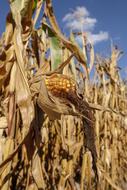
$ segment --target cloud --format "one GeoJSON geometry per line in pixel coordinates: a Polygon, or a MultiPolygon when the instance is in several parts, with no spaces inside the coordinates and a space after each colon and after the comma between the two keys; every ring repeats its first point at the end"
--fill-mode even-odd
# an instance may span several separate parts
{"type": "Polygon", "coordinates": [[[96,21],[96,19],[88,18],[84,19],[86,20],[82,19],[78,20],[77,18],[77,20],[73,20],[69,22],[66,23],[66,27],[71,29],[72,30],[81,30],[88,31],[93,29],[95,25],[96,21]]]}
{"type": "MultiPolygon", "coordinates": [[[[90,32],[86,33],[86,36],[89,41],[93,44],[95,45],[96,44],[100,42],[105,41],[109,39],[109,36],[108,32],[100,31],[99,33],[95,34],[94,34],[90,32]]],[[[76,39],[76,41],[80,44],[82,44],[82,37],[81,36],[77,36],[76,39]]]]}
{"type": "MultiPolygon", "coordinates": [[[[87,32],[88,39],[93,43],[96,44],[102,41],[107,40],[108,40],[109,36],[108,32],[104,31],[99,31],[99,33],[95,34],[94,35],[93,31],[96,25],[98,19],[90,17],[90,12],[83,6],[81,7],[77,6],[76,9],[65,15],[63,19],[63,22],[65,22],[65,27],[69,28],[70,30],[81,31],[87,32]]],[[[81,41],[81,37],[77,37],[78,41],[81,41]]]]}
{"type": "Polygon", "coordinates": [[[76,7],[76,10],[71,12],[71,13],[66,14],[63,19],[63,21],[70,21],[74,19],[75,17],[77,19],[83,17],[88,17],[89,15],[89,14],[88,10],[84,7],[78,7],[80,6],[76,7]]]}
{"type": "Polygon", "coordinates": [[[94,44],[98,43],[102,41],[105,41],[109,39],[109,35],[108,32],[101,31],[97,34],[88,33],[88,39],[94,44]]]}
{"type": "Polygon", "coordinates": [[[82,29],[86,31],[91,30],[93,29],[97,21],[95,18],[93,18],[89,17],[90,13],[88,11],[85,7],[76,7],[76,9],[70,13],[66,14],[63,19],[64,20],[62,21],[67,23],[65,24],[67,28],[70,28],[72,30],[80,30],[82,29]]]}

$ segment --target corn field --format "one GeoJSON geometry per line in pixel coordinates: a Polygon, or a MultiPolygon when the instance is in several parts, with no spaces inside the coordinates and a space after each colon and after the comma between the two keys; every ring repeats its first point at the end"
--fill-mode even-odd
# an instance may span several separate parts
{"type": "Polygon", "coordinates": [[[120,75],[120,70],[117,64],[122,52],[115,47],[112,48],[110,57],[104,58],[99,55],[95,55],[93,45],[88,40],[84,33],[77,34],[72,32],[69,38],[65,37],[62,33],[58,25],[53,9],[51,0],[10,0],[10,13],[7,14],[5,31],[0,40],[0,190],[7,190],[96,190],[127,190],[127,98],[127,84],[120,75]],[[82,35],[82,48],[78,45],[75,39],[76,35],[82,35]],[[38,27],[35,26],[40,18],[40,23],[38,27]]]}

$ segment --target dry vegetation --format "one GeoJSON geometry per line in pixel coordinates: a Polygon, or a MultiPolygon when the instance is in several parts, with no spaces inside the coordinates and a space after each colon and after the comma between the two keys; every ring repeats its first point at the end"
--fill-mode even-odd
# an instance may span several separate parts
{"type": "Polygon", "coordinates": [[[71,34],[70,39],[65,38],[58,27],[50,0],[33,0],[25,0],[21,2],[20,0],[10,0],[11,13],[7,14],[6,29],[0,40],[0,189],[5,190],[50,190],[54,189],[63,190],[93,190],[96,188],[99,190],[127,190],[127,123],[127,85],[120,76],[119,70],[117,63],[121,53],[118,49],[113,48],[110,58],[104,59],[99,56],[94,57],[94,48],[82,33],[83,41],[83,49],[79,48],[75,41],[74,34],[71,34]],[[41,14],[41,23],[38,29],[34,28],[41,10],[43,10],[41,14]],[[89,79],[90,73],[94,66],[93,80],[89,79]],[[90,60],[88,64],[87,57],[88,53],[90,60]]]}

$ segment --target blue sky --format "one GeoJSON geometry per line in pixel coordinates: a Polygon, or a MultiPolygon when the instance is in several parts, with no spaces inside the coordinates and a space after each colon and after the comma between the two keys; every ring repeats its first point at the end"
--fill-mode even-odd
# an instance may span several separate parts
{"type": "MultiPolygon", "coordinates": [[[[77,7],[85,7],[87,11],[88,15],[85,15],[87,18],[93,25],[89,30],[88,28],[88,33],[89,31],[91,35],[95,34],[99,36],[96,36],[98,39],[103,39],[95,43],[95,48],[96,52],[100,52],[103,55],[108,55],[109,53],[111,41],[112,40],[115,45],[119,45],[117,46],[124,51],[124,55],[123,56],[119,62],[119,66],[124,70],[120,73],[125,76],[125,68],[127,68],[127,25],[125,19],[126,21],[127,15],[127,0],[80,0],[76,1],[72,0],[65,0],[61,1],[57,0],[53,0],[53,3],[56,16],[59,24],[61,28],[67,35],[71,28],[71,27],[67,18],[63,23],[63,19],[67,14],[71,14],[76,11],[77,7]],[[101,38],[99,37],[100,30],[104,35],[101,34],[101,38]],[[70,28],[66,26],[69,25],[70,27],[70,28]]],[[[0,0],[0,37],[5,28],[5,21],[6,15],[9,9],[8,0],[0,0]]],[[[70,19],[70,23],[71,25],[73,21],[75,21],[70,19]]]]}

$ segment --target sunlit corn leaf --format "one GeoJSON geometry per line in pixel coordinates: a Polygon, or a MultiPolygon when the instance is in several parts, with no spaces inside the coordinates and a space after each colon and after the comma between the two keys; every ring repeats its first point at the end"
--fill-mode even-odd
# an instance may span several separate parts
{"type": "MultiPolygon", "coordinates": [[[[16,101],[20,109],[22,116],[22,120],[24,125],[27,129],[29,128],[34,116],[34,111],[33,104],[31,100],[31,95],[28,84],[27,77],[26,79],[25,60],[23,58],[24,54],[25,56],[25,51],[23,51],[24,47],[22,40],[21,31],[21,27],[16,27],[14,33],[14,49],[16,54],[17,62],[17,68],[16,75],[15,77],[17,78],[16,83],[16,101]],[[19,80],[20,82],[20,83],[18,82],[19,80]]],[[[17,21],[20,22],[20,18],[17,18],[17,21]]]]}
{"type": "MultiPolygon", "coordinates": [[[[81,48],[77,43],[76,41],[73,33],[71,33],[70,36],[71,43],[72,41],[74,45],[75,43],[75,45],[79,50],[79,51],[83,53],[84,57],[85,61],[86,59],[86,63],[87,65],[87,61],[86,50],[83,49],[83,51],[81,48]]],[[[84,70],[84,74],[85,72],[87,76],[88,75],[87,71],[88,72],[86,69],[86,65],[83,64],[82,63],[82,67],[84,70]]],[[[88,68],[88,65],[87,66],[88,68]]]]}
{"type": "Polygon", "coordinates": [[[13,17],[13,18],[17,24],[19,24],[21,23],[17,21],[20,19],[20,20],[25,17],[27,20],[31,20],[32,14],[33,12],[32,7],[33,9],[34,0],[30,1],[32,0],[21,0],[23,1],[17,0],[10,0],[10,4],[11,10],[13,17]]]}
{"type": "Polygon", "coordinates": [[[55,36],[50,36],[50,44],[51,58],[51,69],[52,71],[57,68],[58,68],[58,64],[59,66],[62,62],[62,45],[59,39],[55,36]]]}
{"type": "Polygon", "coordinates": [[[8,111],[8,115],[9,113],[8,118],[8,136],[14,137],[15,131],[15,109],[16,111],[15,97],[14,93],[13,93],[9,95],[9,101],[8,104],[9,104],[8,108],[9,106],[8,111]]]}
{"type": "Polygon", "coordinates": [[[22,115],[22,119],[24,127],[27,127],[25,128],[29,129],[31,123],[34,117],[34,109],[33,104],[31,100],[31,96],[28,90],[25,82],[24,79],[21,74],[19,70],[17,68],[17,72],[16,76],[18,80],[16,82],[16,101],[20,109],[22,115]],[[21,81],[19,84],[18,81],[21,81]]]}
{"type": "Polygon", "coordinates": [[[14,23],[12,16],[12,15],[11,11],[10,14],[9,12],[6,18],[6,24],[5,35],[5,39],[4,43],[5,47],[9,45],[10,43],[11,45],[13,35],[13,31],[14,23]]]}
{"type": "Polygon", "coordinates": [[[46,187],[45,180],[44,179],[44,175],[42,171],[41,158],[40,158],[38,153],[36,153],[34,157],[33,155],[32,168],[32,173],[35,181],[37,185],[38,189],[42,189],[40,188],[45,189],[46,187]]]}
{"type": "Polygon", "coordinates": [[[94,65],[95,58],[94,51],[94,49],[93,44],[88,40],[88,43],[89,49],[88,49],[90,57],[89,66],[89,75],[92,70],[94,65]]]}
{"type": "Polygon", "coordinates": [[[36,8],[36,11],[33,23],[34,25],[35,26],[40,13],[40,11],[41,11],[44,0],[34,0],[33,7],[32,8],[33,14],[36,8]]]}

